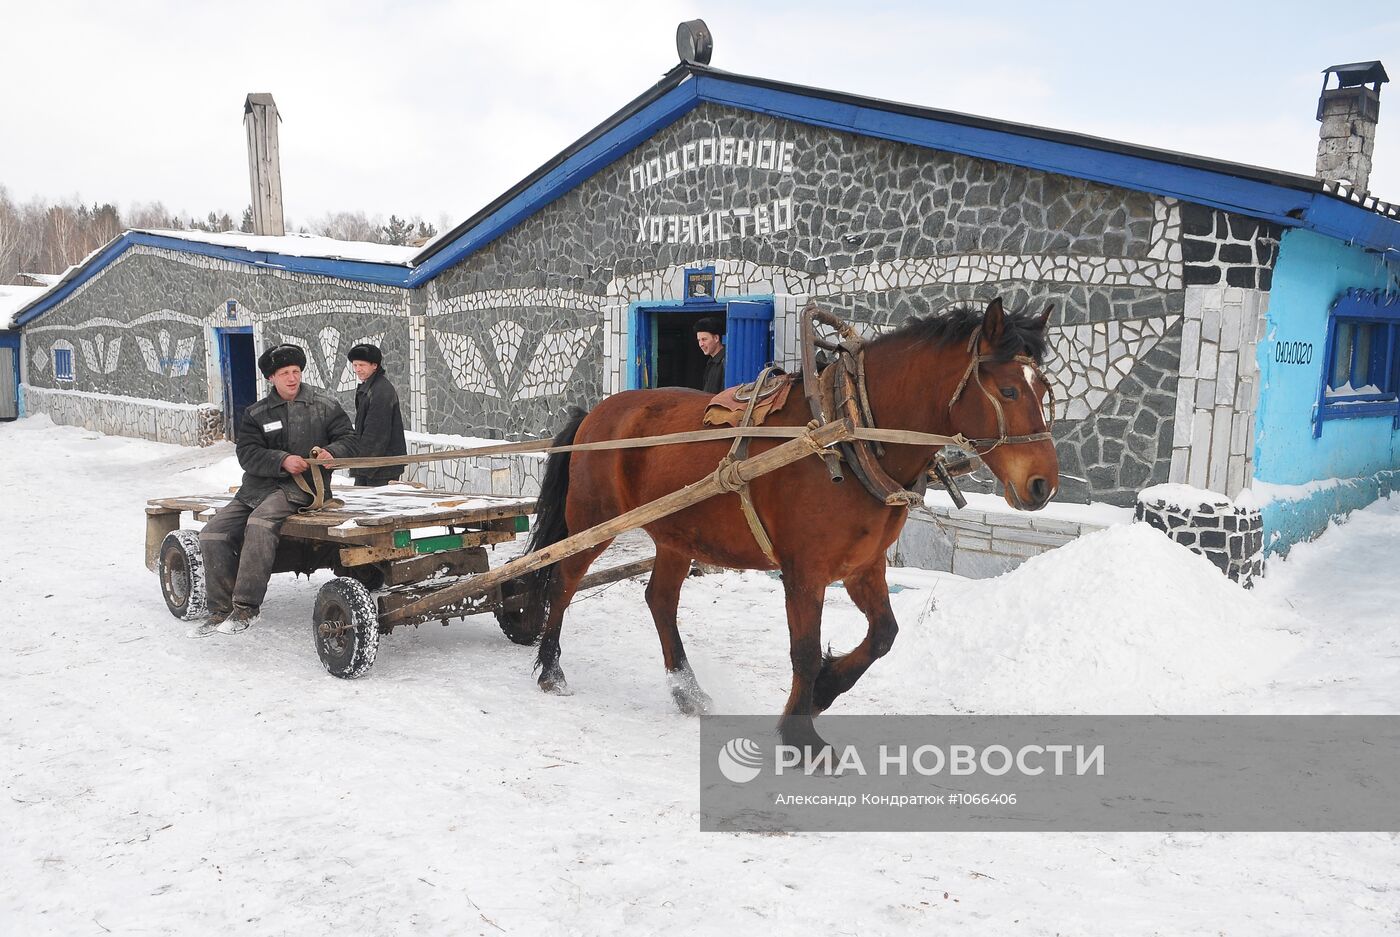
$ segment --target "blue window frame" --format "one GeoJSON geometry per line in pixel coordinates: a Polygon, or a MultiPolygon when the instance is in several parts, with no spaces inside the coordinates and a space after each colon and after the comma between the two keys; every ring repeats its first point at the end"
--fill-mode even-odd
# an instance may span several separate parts
{"type": "Polygon", "coordinates": [[[1400,426],[1400,296],[1353,289],[1345,292],[1333,305],[1329,320],[1326,350],[1314,434],[1320,436],[1323,422],[1334,419],[1392,416],[1393,426],[1400,426]]]}
{"type": "Polygon", "coordinates": [[[55,379],[59,381],[74,381],[73,367],[73,353],[71,348],[53,348],[53,363],[55,379]]]}

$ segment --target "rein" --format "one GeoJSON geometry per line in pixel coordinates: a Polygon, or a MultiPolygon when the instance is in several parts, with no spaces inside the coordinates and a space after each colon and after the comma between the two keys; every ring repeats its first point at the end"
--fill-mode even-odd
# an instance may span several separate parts
{"type": "Polygon", "coordinates": [[[936,447],[953,446],[980,457],[1001,446],[1051,440],[1055,400],[1053,389],[1038,365],[1026,355],[1013,358],[1032,370],[1048,388],[1050,416],[1046,432],[1009,436],[1003,406],[975,375],[991,356],[979,354],[980,325],[968,340],[969,363],[948,405],[950,413],[970,381],[992,402],[998,421],[998,437],[972,438],[875,427],[866,385],[864,357],[866,342],[849,324],[811,303],[802,314],[804,391],[814,420],[802,427],[748,425],[756,398],[750,399],[741,426],[564,445],[527,441],[399,456],[308,460],[310,481],[299,474],[292,479],[313,501],[299,511],[305,513],[344,505],[332,495],[329,478],[332,468],[374,468],[445,461],[493,455],[537,453],[543,454],[626,449],[727,440],[735,442],[714,473],[723,490],[740,493],[742,507],[761,549],[773,560],[772,546],[751,503],[746,483],[734,483],[736,466],[747,456],[747,442],[753,438],[788,439],[807,437],[828,423],[843,422],[846,428],[837,441],[813,447],[813,453],[822,457],[833,481],[841,482],[843,461],[876,499],[892,507],[921,505],[929,471],[935,474],[960,506],[965,502],[951,477],[969,470],[968,465],[955,465],[936,454],[912,491],[888,476],[878,462],[883,443],[936,447]],[[818,376],[815,355],[819,347],[839,355],[818,376]],[[841,340],[837,344],[816,335],[817,322],[834,330],[841,340]]]}

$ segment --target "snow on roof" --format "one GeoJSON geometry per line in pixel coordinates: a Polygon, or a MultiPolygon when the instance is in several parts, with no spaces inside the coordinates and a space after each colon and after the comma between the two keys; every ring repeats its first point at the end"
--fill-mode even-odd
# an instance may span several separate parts
{"type": "Polygon", "coordinates": [[[59,282],[62,278],[64,274],[53,274],[26,272],[20,272],[19,276],[33,281],[43,287],[51,286],[59,282]]]}
{"type": "Polygon", "coordinates": [[[320,236],[293,234],[281,236],[252,235],[239,232],[208,232],[197,230],[170,230],[140,229],[142,233],[163,237],[244,249],[251,251],[292,256],[402,265],[407,266],[412,257],[419,252],[420,248],[364,242],[339,240],[320,236]]]}
{"type": "Polygon", "coordinates": [[[0,284],[0,329],[9,329],[14,328],[14,318],[18,311],[48,290],[49,286],[27,286],[0,284]]]}

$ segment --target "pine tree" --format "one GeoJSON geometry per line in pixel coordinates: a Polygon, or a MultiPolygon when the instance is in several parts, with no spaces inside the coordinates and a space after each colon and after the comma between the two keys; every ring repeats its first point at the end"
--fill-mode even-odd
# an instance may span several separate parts
{"type": "Polygon", "coordinates": [[[247,205],[244,210],[239,230],[245,233],[252,233],[254,229],[253,226],[253,213],[251,205],[247,205]]]}
{"type": "Polygon", "coordinates": [[[413,232],[412,222],[407,222],[391,214],[388,224],[382,227],[384,242],[391,245],[404,246],[413,232]]]}

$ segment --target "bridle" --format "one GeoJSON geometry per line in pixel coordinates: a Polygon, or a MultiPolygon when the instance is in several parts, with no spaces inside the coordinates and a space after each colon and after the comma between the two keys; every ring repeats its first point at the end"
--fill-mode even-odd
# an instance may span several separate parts
{"type": "Polygon", "coordinates": [[[1028,355],[1017,355],[1010,359],[1028,368],[1046,387],[1048,399],[1048,414],[1045,431],[1030,434],[1008,435],[1004,410],[996,395],[989,391],[984,383],[976,377],[985,361],[994,360],[994,356],[981,354],[979,349],[983,327],[979,325],[970,336],[968,344],[969,361],[961,379],[948,404],[949,417],[952,418],[952,409],[961,397],[966,386],[971,383],[978,387],[991,403],[997,417],[998,437],[965,438],[967,444],[977,456],[982,457],[1001,446],[1040,442],[1052,439],[1056,400],[1052,386],[1035,360],[1028,355]]]}

